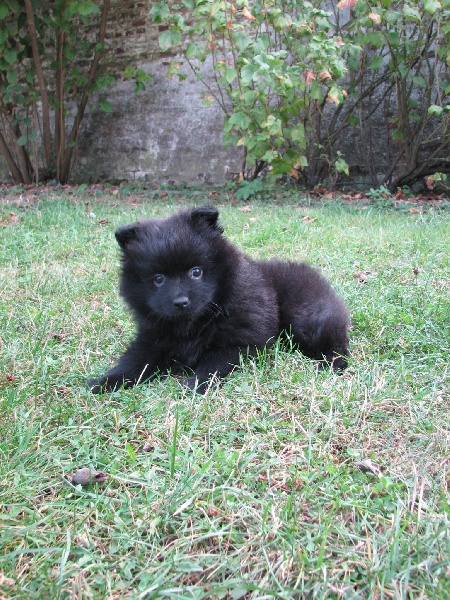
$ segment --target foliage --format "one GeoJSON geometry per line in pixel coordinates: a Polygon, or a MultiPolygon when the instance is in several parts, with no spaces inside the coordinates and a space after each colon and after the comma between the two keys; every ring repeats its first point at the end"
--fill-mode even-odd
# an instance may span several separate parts
{"type": "MultiPolygon", "coordinates": [[[[320,266],[346,299],[352,311],[352,364],[344,376],[317,372],[312,361],[277,344],[269,353],[235,371],[220,387],[201,397],[185,391],[173,376],[102,398],[89,394],[84,381],[110,363],[131,337],[133,326],[118,295],[115,226],[151,215],[163,216],[188,200],[170,190],[164,198],[120,203],[117,194],[96,186],[75,197],[72,191],[18,189],[1,195],[0,308],[1,345],[0,360],[0,479],[1,483],[0,596],[17,600],[52,598],[136,598],[219,599],[381,598],[443,600],[450,598],[448,452],[450,437],[449,369],[449,295],[443,292],[450,266],[449,212],[444,210],[393,211],[365,205],[314,204],[294,190],[283,202],[252,202],[250,214],[215,192],[227,234],[253,257],[282,256],[291,260],[306,259],[320,266]],[[84,466],[107,473],[106,483],[85,487],[70,485],[66,476],[84,466]],[[367,273],[364,284],[354,271],[367,273]]],[[[212,201],[209,190],[202,201],[212,201]]]]}
{"type": "Polygon", "coordinates": [[[448,171],[450,142],[448,102],[449,49],[448,0],[428,0],[424,2],[380,0],[370,3],[360,0],[341,0],[331,13],[323,9],[321,0],[288,2],[280,0],[225,2],[221,0],[183,0],[182,4],[155,3],[151,11],[155,22],[167,24],[169,28],[161,33],[159,41],[162,50],[175,49],[182,54],[197,78],[207,87],[204,103],[216,101],[225,113],[225,142],[245,147],[246,166],[251,168],[250,178],[255,178],[268,164],[273,175],[289,175],[312,186],[326,177],[332,185],[340,174],[349,174],[348,166],[340,149],[344,138],[352,127],[359,127],[363,154],[374,185],[385,184],[392,190],[438,170],[448,171]],[[386,133],[388,171],[380,182],[371,136],[374,122],[384,122],[386,133]],[[212,64],[213,79],[206,77],[202,63],[212,64]]]}
{"type": "MultiPolygon", "coordinates": [[[[355,52],[356,48],[349,48],[340,38],[328,35],[331,29],[329,13],[308,2],[240,2],[236,3],[216,1],[190,0],[183,3],[183,8],[170,10],[165,2],[154,5],[151,12],[155,21],[169,23],[171,27],[160,35],[161,48],[179,47],[196,76],[204,82],[208,89],[207,103],[214,99],[226,114],[224,144],[234,143],[245,148],[247,165],[252,169],[251,178],[255,178],[268,163],[274,175],[289,174],[295,178],[310,164],[314,164],[322,154],[319,140],[315,139],[314,123],[326,103],[340,104],[344,98],[344,91],[337,82],[346,72],[344,50],[355,52]],[[209,57],[212,61],[214,82],[210,85],[199,65],[209,57]]],[[[328,157],[330,171],[346,170],[345,162],[334,155],[328,157]]]]}
{"type": "Polygon", "coordinates": [[[363,49],[356,64],[349,62],[350,70],[349,98],[353,98],[353,112],[346,111],[346,118],[351,120],[356,110],[359,115],[358,124],[361,130],[367,168],[374,173],[376,167],[371,140],[373,124],[377,119],[382,120],[385,130],[387,164],[388,168],[380,183],[387,186],[392,191],[440,171],[450,171],[450,0],[401,1],[379,0],[369,3],[360,1],[350,3],[355,6],[351,18],[342,29],[346,39],[359,43],[363,49]]]}
{"type": "MultiPolygon", "coordinates": [[[[110,0],[96,1],[57,0],[53,3],[34,3],[30,0],[20,3],[13,0],[5,0],[0,6],[0,151],[15,183],[28,183],[34,180],[54,178],[64,184],[69,178],[74,149],[88,100],[94,92],[98,94],[115,81],[115,74],[99,70],[107,49],[106,34],[110,0]],[[72,125],[67,122],[69,117],[73,117],[72,125]]],[[[131,66],[125,76],[135,76],[138,90],[150,78],[141,71],[135,73],[131,66]]],[[[106,99],[100,96],[99,103],[103,111],[110,112],[112,107],[106,99]]]]}

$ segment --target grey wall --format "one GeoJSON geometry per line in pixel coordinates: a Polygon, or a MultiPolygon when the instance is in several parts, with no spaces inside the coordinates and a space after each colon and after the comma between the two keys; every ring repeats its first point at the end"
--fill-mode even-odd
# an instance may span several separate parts
{"type": "Polygon", "coordinates": [[[134,83],[120,82],[108,91],[106,97],[113,105],[112,113],[105,113],[94,105],[84,120],[79,141],[76,164],[73,173],[74,178],[81,181],[94,181],[108,179],[142,179],[155,180],[162,183],[171,181],[179,183],[221,183],[225,181],[228,172],[239,171],[241,161],[242,149],[230,148],[224,149],[222,143],[223,112],[214,104],[208,108],[202,104],[199,84],[193,78],[181,83],[177,78],[167,79],[167,66],[156,63],[145,63],[144,68],[154,76],[154,82],[147,86],[146,90],[138,93],[133,92],[134,83]]]}

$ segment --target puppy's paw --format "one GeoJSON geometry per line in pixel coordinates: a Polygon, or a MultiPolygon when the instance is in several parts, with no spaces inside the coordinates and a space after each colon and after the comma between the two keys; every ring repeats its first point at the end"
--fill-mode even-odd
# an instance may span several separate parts
{"type": "Polygon", "coordinates": [[[92,394],[101,394],[107,391],[105,388],[106,381],[104,377],[100,378],[95,378],[88,380],[87,385],[92,394]]]}
{"type": "Polygon", "coordinates": [[[318,371],[322,371],[326,370],[331,369],[338,374],[340,374],[347,368],[348,364],[347,357],[339,355],[334,355],[330,357],[327,356],[324,360],[318,362],[318,371]]]}
{"type": "Polygon", "coordinates": [[[110,393],[115,391],[122,387],[126,387],[123,377],[119,380],[113,377],[104,376],[99,378],[95,378],[88,381],[88,386],[92,394],[97,394],[110,393]]]}
{"type": "Polygon", "coordinates": [[[340,373],[345,370],[348,366],[348,361],[346,356],[335,356],[331,362],[331,366],[334,371],[338,373],[340,373]]]}

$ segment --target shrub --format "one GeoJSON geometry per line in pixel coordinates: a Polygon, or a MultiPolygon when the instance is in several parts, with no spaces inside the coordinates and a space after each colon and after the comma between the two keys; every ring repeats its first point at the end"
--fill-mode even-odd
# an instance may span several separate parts
{"type": "MultiPolygon", "coordinates": [[[[364,158],[374,186],[382,184],[394,189],[440,170],[447,171],[450,167],[448,156],[450,149],[448,99],[449,49],[448,0],[427,0],[423,2],[380,0],[370,4],[362,0],[340,0],[333,13],[323,10],[321,0],[309,2],[273,0],[250,2],[242,0],[235,3],[218,0],[183,0],[182,4],[156,3],[151,10],[154,21],[170,26],[158,39],[163,50],[176,49],[182,54],[195,75],[206,87],[205,104],[216,101],[225,114],[224,143],[245,147],[244,176],[253,179],[267,166],[273,175],[286,175],[312,186],[325,178],[333,185],[341,173],[348,174],[348,166],[341,151],[344,136],[350,127],[359,127],[364,158]],[[387,172],[379,179],[379,165],[375,164],[372,135],[375,121],[382,120],[387,140],[387,172]],[[209,61],[212,66],[212,79],[206,76],[202,64],[209,61]]],[[[171,74],[177,72],[176,65],[171,64],[171,74]]]]}
{"type": "MultiPolygon", "coordinates": [[[[29,183],[34,180],[55,178],[61,183],[68,182],[74,149],[88,100],[93,92],[99,92],[113,83],[116,78],[110,73],[100,73],[99,66],[106,47],[107,19],[111,0],[93,1],[58,0],[51,3],[34,3],[30,0],[20,3],[12,0],[0,3],[0,152],[15,183],[29,183]],[[76,106],[71,124],[67,122],[73,112],[69,107],[76,106]]],[[[125,76],[135,76],[138,91],[151,78],[142,71],[129,67],[125,76]]],[[[108,113],[111,109],[109,102],[100,97],[100,107],[108,113]]]]}

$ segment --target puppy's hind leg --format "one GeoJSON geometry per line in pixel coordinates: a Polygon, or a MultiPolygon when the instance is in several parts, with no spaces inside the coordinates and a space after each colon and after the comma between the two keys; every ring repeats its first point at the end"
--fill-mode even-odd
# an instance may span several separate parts
{"type": "Polygon", "coordinates": [[[306,356],[319,361],[319,370],[329,367],[338,372],[347,368],[349,352],[349,340],[348,335],[349,321],[347,309],[343,303],[338,312],[322,313],[314,311],[308,314],[303,313],[300,317],[293,317],[291,325],[291,329],[293,341],[306,356]]]}

